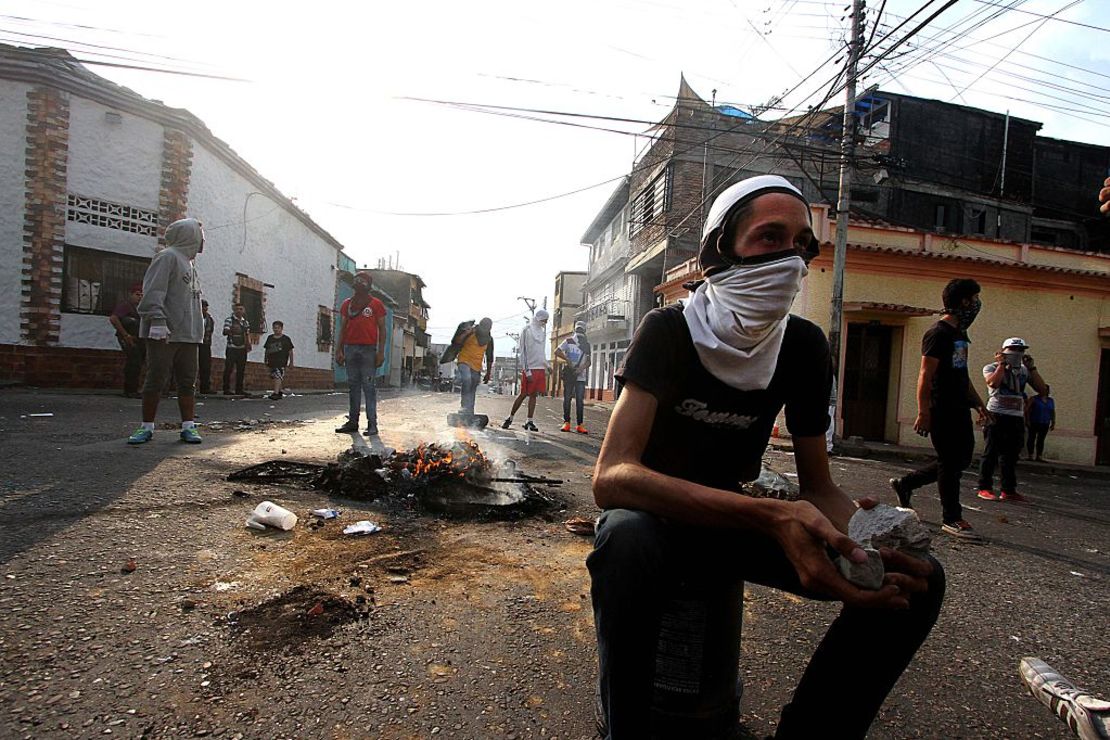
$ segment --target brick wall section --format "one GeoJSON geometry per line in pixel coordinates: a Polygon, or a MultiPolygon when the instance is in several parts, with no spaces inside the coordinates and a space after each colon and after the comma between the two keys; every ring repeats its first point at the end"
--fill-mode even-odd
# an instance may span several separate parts
{"type": "Polygon", "coordinates": [[[193,155],[191,140],[183,132],[166,127],[164,135],[161,180],[159,199],[160,243],[164,243],[164,229],[172,222],[187,216],[188,196],[193,155]]]}
{"type": "Polygon", "coordinates": [[[39,86],[29,91],[26,136],[27,141],[25,169],[26,189],[23,236],[23,257],[21,299],[21,335],[24,342],[42,346],[56,344],[59,337],[65,226],[69,121],[69,98],[60,90],[39,86]]]}
{"type": "MultiPolygon", "coordinates": [[[[121,352],[112,350],[81,349],[16,345],[0,345],[0,380],[13,381],[36,387],[52,387],[118,389],[123,390],[123,357],[121,352]]],[[[295,392],[300,389],[330,389],[335,387],[332,370],[295,367],[287,371],[285,385],[295,392]]],[[[272,388],[268,370],[262,362],[247,362],[246,389],[257,394],[272,388]]],[[[212,358],[212,387],[217,391],[221,390],[223,359],[212,358]]]]}

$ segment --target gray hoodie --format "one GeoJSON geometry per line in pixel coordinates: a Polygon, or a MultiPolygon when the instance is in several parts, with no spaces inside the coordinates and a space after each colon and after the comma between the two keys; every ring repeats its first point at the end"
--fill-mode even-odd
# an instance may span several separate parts
{"type": "Polygon", "coordinates": [[[188,218],[172,222],[165,231],[166,248],[154,257],[144,276],[143,285],[143,296],[137,308],[141,318],[140,338],[149,338],[150,326],[164,326],[169,329],[169,342],[201,344],[203,340],[204,324],[201,303],[202,291],[193,261],[202,245],[203,235],[200,224],[196,219],[188,218]]]}

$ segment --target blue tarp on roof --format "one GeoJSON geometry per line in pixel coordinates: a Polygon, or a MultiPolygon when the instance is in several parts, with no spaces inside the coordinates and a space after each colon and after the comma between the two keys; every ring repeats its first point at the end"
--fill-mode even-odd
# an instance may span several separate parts
{"type": "Polygon", "coordinates": [[[755,117],[751,114],[747,112],[730,105],[722,105],[720,106],[716,106],[715,110],[724,115],[740,118],[747,120],[755,120],[755,117]]]}

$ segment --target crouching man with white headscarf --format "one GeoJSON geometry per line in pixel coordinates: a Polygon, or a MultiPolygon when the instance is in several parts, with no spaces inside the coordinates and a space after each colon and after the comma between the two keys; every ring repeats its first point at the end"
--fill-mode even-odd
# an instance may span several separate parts
{"type": "Polygon", "coordinates": [[[546,389],[546,328],[549,315],[547,310],[541,309],[536,311],[531,321],[521,334],[519,348],[521,368],[521,382],[520,391],[513,404],[510,414],[502,424],[502,428],[507,429],[511,426],[514,416],[526,397],[528,401],[528,417],[523,429],[530,431],[538,431],[533,419],[537,395],[544,393],[546,389]]]}
{"type": "MultiPolygon", "coordinates": [[[[863,738],[887,695],[936,622],[945,589],[940,563],[883,550],[887,576],[878,591],[862,590],[842,577],[830,556],[863,562],[866,553],[846,535],[848,521],[858,506],[831,480],[825,443],[831,375],[830,346],[819,327],[788,312],[817,249],[804,196],[781,176],[758,176],[730,186],[713,203],[703,233],[700,262],[705,278],[686,305],[654,309],[641,323],[616,377],[624,389],[613,413],[596,466],[593,489],[597,504],[605,510],[598,524],[595,549],[588,558],[600,662],[600,725],[615,739],[668,736],[656,704],[661,691],[688,691],[663,675],[705,637],[685,635],[694,619],[663,618],[667,597],[693,580],[700,582],[705,605],[726,603],[729,592],[747,580],[810,598],[843,603],[780,718],[777,738],[863,738]],[[793,441],[801,500],[785,501],[737,495],[741,483],[757,478],[777,414],[783,409],[793,441]],[[677,639],[682,645],[672,653],[658,646],[677,639]]],[[[724,618],[709,612],[703,623],[720,627],[724,618]]],[[[722,723],[736,729],[735,704],[722,723]]],[[[705,664],[720,660],[706,644],[705,664]]]]}

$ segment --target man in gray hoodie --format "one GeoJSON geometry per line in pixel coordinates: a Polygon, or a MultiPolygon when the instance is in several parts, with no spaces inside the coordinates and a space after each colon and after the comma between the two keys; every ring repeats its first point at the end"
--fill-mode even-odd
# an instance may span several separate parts
{"type": "Polygon", "coordinates": [[[165,233],[166,248],[156,254],[146,272],[143,281],[143,297],[138,306],[140,317],[140,337],[146,341],[148,368],[142,395],[142,425],[128,438],[128,444],[137,445],[151,441],[161,391],[172,371],[177,383],[178,403],[182,421],[180,436],[182,441],[193,444],[202,442],[194,421],[195,392],[198,364],[198,349],[204,337],[201,290],[194,263],[195,256],[203,251],[204,237],[200,222],[191,217],[170,223],[165,233]]]}

